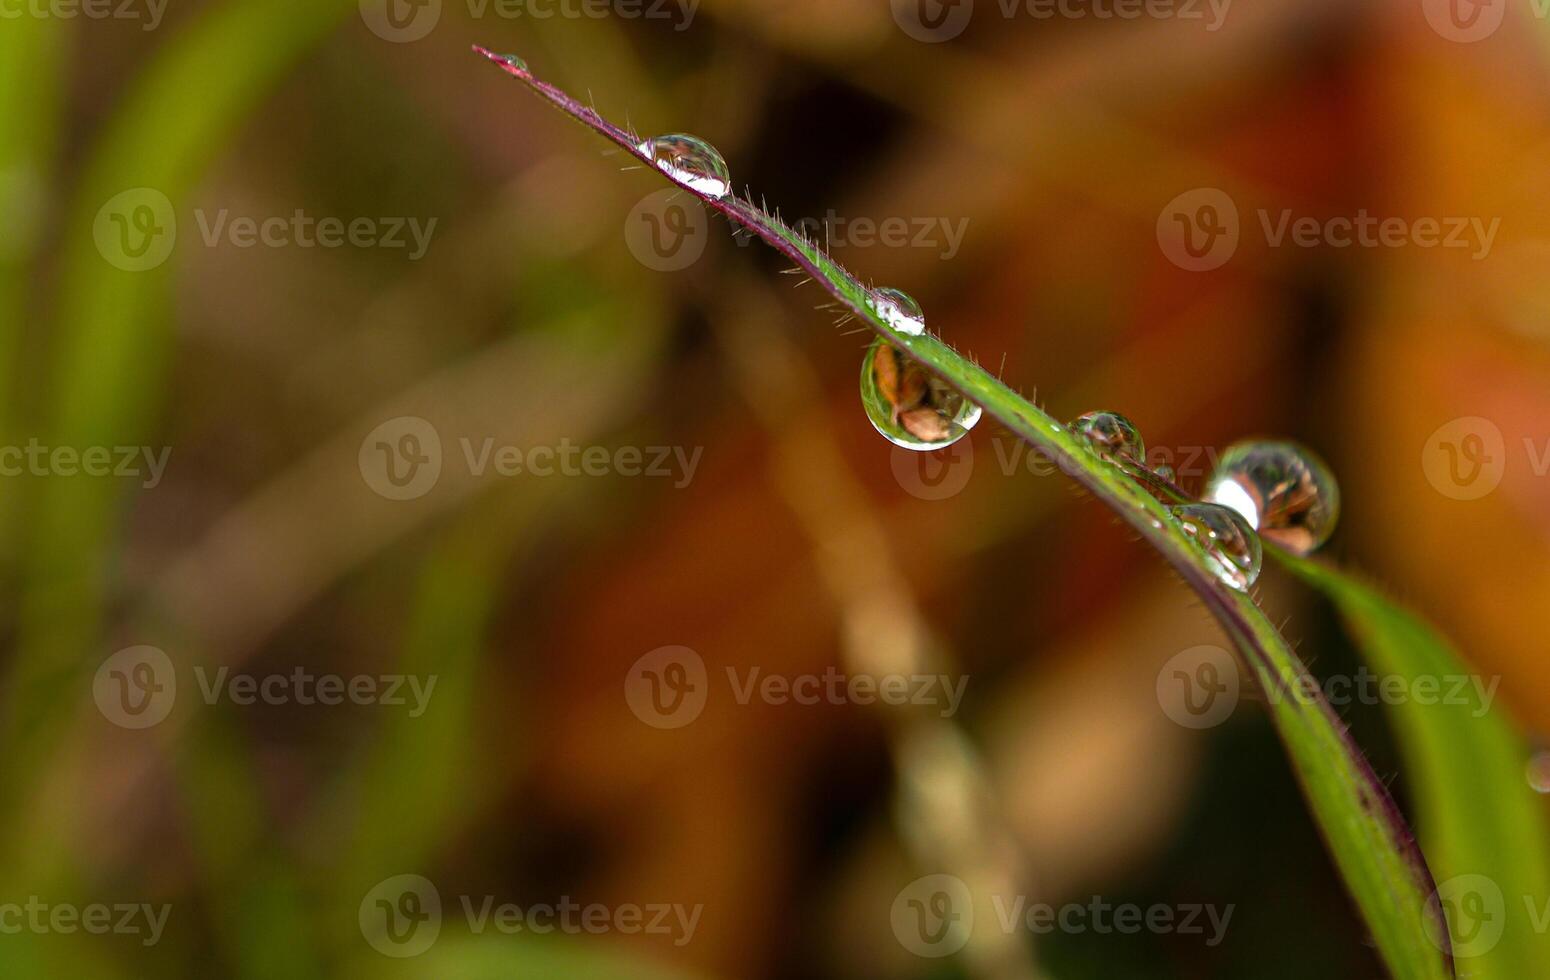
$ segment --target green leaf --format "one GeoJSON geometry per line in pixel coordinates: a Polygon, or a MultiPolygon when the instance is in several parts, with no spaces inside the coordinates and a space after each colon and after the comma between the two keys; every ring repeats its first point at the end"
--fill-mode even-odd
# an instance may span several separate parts
{"type": "MultiPolygon", "coordinates": [[[[1427,923],[1437,914],[1431,878],[1412,836],[1389,795],[1326,702],[1295,653],[1249,596],[1222,585],[1202,553],[1173,517],[1168,506],[1146,489],[1135,475],[1097,454],[1088,443],[936,337],[905,335],[874,314],[866,303],[868,289],[813,242],[749,199],[713,196],[683,187],[710,208],[759,236],[837,299],[846,312],[983,408],[984,412],[1056,462],[1065,473],[1110,507],[1173,565],[1222,624],[1264,690],[1271,693],[1272,717],[1324,836],[1392,974],[1404,980],[1453,977],[1450,955],[1427,938],[1427,923]]],[[[554,86],[535,77],[522,61],[474,48],[558,108],[610,140],[654,171],[655,162],[639,149],[640,139],[554,86]]]]}
{"type": "Polygon", "coordinates": [[[1439,695],[1399,699],[1385,705],[1396,731],[1408,783],[1413,789],[1421,837],[1449,919],[1459,974],[1471,978],[1509,980],[1541,975],[1550,960],[1550,938],[1542,924],[1550,920],[1550,833],[1542,803],[1527,782],[1524,769],[1531,750],[1503,708],[1494,702],[1495,687],[1478,676],[1433,628],[1355,577],[1327,565],[1276,550],[1276,557],[1289,569],[1331,599],[1352,632],[1366,661],[1382,676],[1404,678],[1407,690],[1415,691],[1417,682],[1438,685],[1439,695]]]}

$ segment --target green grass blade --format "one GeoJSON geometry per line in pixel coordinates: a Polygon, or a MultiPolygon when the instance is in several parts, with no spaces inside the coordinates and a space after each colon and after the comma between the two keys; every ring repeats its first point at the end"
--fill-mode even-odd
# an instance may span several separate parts
{"type": "MultiPolygon", "coordinates": [[[[1437,913],[1430,875],[1412,836],[1390,797],[1321,695],[1294,697],[1291,692],[1317,689],[1302,663],[1251,598],[1221,585],[1198,549],[1173,518],[1168,508],[1126,471],[1099,456],[1088,443],[936,337],[904,335],[871,312],[865,300],[869,290],[814,243],[749,198],[718,198],[684,187],[708,207],[755,233],[836,298],[855,318],[982,407],[983,411],[1057,463],[1063,471],[1111,508],[1172,564],[1221,622],[1260,683],[1272,696],[1272,717],[1326,841],[1391,973],[1402,980],[1453,977],[1451,958],[1427,937],[1427,922],[1437,913]]],[[[656,164],[638,149],[640,139],[549,83],[538,80],[521,61],[475,48],[549,102],[618,145],[652,170],[656,164]]]]}
{"type": "Polygon", "coordinates": [[[1541,802],[1524,776],[1530,749],[1506,712],[1474,683],[1477,675],[1433,628],[1368,585],[1326,564],[1275,552],[1285,566],[1331,599],[1350,629],[1366,662],[1382,676],[1404,678],[1407,690],[1416,691],[1418,683],[1439,683],[1438,704],[1412,697],[1385,705],[1397,733],[1407,779],[1414,791],[1419,830],[1450,919],[1460,975],[1481,980],[1509,980],[1540,975],[1550,961],[1550,938],[1542,924],[1550,920],[1550,832],[1541,802]]]}
{"type": "MultiPolygon", "coordinates": [[[[128,93],[90,159],[65,225],[54,367],[49,375],[46,444],[72,447],[138,445],[144,440],[156,410],[173,320],[168,314],[168,272],[177,259],[145,272],[115,267],[98,249],[93,230],[100,208],[128,189],[151,188],[179,205],[266,89],[351,7],[343,0],[235,0],[201,17],[170,43],[128,93]]],[[[106,558],[117,523],[120,488],[100,478],[60,476],[34,487],[23,568],[28,586],[21,603],[17,648],[7,689],[4,732],[19,770],[5,788],[7,802],[23,801],[33,789],[31,775],[47,764],[73,714],[59,706],[81,688],[99,633],[104,589],[112,574],[106,558]]],[[[47,860],[48,848],[27,848],[40,861],[47,860]]],[[[182,235],[191,240],[198,230],[185,226],[182,235]]]]}

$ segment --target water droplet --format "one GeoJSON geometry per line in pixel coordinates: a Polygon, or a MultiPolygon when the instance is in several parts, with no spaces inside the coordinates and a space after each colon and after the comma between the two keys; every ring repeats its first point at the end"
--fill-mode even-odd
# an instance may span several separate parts
{"type": "Polygon", "coordinates": [[[1550,794],[1550,751],[1542,750],[1537,752],[1529,759],[1526,769],[1526,774],[1530,787],[1536,792],[1542,794],[1550,794]]]}
{"type": "Polygon", "coordinates": [[[884,287],[874,290],[868,297],[868,306],[887,324],[902,333],[920,336],[926,330],[924,313],[918,302],[910,295],[898,289],[884,287]]]}
{"type": "Polygon", "coordinates": [[[528,66],[524,59],[514,54],[492,54],[492,59],[499,62],[516,71],[527,73],[530,71],[528,66]]]}
{"type": "Polygon", "coordinates": [[[1159,478],[1171,484],[1177,484],[1177,474],[1174,467],[1165,463],[1158,466],[1153,470],[1154,474],[1159,478]]]}
{"type": "Polygon", "coordinates": [[[1070,423],[1069,428],[1074,432],[1085,437],[1104,458],[1111,459],[1123,457],[1139,463],[1145,460],[1144,441],[1138,429],[1129,419],[1117,413],[1099,411],[1085,413],[1070,423]]]}
{"type": "Polygon", "coordinates": [[[1204,553],[1213,572],[1223,583],[1239,591],[1246,591],[1258,578],[1262,564],[1262,547],[1259,539],[1242,515],[1230,508],[1212,503],[1199,503],[1173,507],[1172,512],[1187,535],[1194,539],[1204,553]]]}
{"type": "Polygon", "coordinates": [[[1310,450],[1290,442],[1252,441],[1233,444],[1224,453],[1205,488],[1203,499],[1233,508],[1266,539],[1304,556],[1321,546],[1332,533],[1339,517],[1340,499],[1338,484],[1328,467],[1310,450]]]}
{"type": "Polygon", "coordinates": [[[705,141],[691,135],[681,134],[669,134],[642,141],[638,149],[652,160],[657,167],[681,185],[716,198],[727,196],[731,187],[729,169],[719,151],[705,141]]]}
{"type": "Polygon", "coordinates": [[[928,451],[948,447],[960,440],[981,419],[981,409],[880,337],[869,348],[864,360],[860,383],[862,401],[869,419],[878,432],[896,445],[915,451],[928,451]]]}

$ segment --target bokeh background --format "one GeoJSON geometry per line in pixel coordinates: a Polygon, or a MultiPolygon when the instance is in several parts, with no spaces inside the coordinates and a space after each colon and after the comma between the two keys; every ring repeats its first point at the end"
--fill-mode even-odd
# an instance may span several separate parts
{"type": "MultiPolygon", "coordinates": [[[[0,937],[7,977],[1370,977],[1382,973],[1252,691],[1218,725],[1190,728],[1162,693],[1170,659],[1224,638],[1161,560],[988,421],[942,459],[917,459],[877,437],[856,396],[865,335],[834,328],[822,294],[701,210],[468,51],[472,42],[521,54],[536,72],[642,132],[695,132],[720,147],[734,176],[790,219],[827,224],[834,253],[862,277],[914,293],[935,330],[1063,418],[1098,407],[1126,413],[1191,488],[1232,440],[1275,433],[1313,445],[1338,473],[1346,508],[1329,554],[1385,585],[1447,631],[1529,731],[1550,731],[1543,607],[1550,596],[1550,295],[1543,272],[1550,224],[1550,28],[1530,1],[1282,0],[1146,7],[1137,18],[982,0],[704,0],[700,4],[469,0],[139,0],[84,8],[38,0],[0,7],[0,445],[43,448],[0,480],[4,758],[0,902],[167,908],[159,933],[23,927],[0,937]],[[934,873],[968,883],[982,926],[1012,902],[1233,910],[1227,928],[1115,930],[1002,928],[958,957],[918,956],[899,916],[934,873]],[[967,679],[955,711],[739,696],[730,680],[929,670],[967,679]],[[293,678],[413,676],[432,693],[306,704],[294,683],[246,699],[215,680],[293,678]],[[527,909],[566,900],[607,910],[601,929],[502,929],[464,906],[527,909]],[[569,475],[477,471],[482,446],[604,452],[569,475]],[[1347,245],[1328,220],[1398,219],[1395,239],[1347,245]],[[704,698],[687,717],[652,714],[685,675],[704,698]],[[383,938],[381,910],[431,924],[440,932],[383,938]],[[133,470],[98,477],[73,472],[96,446],[133,470]],[[657,906],[686,911],[693,928],[645,929],[657,906]],[[627,460],[669,449],[664,473],[631,475],[627,460]],[[338,248],[319,243],[322,220],[357,228],[338,248]],[[1303,239],[1274,234],[1286,216],[1320,225],[1303,239]],[[1206,254],[1179,236],[1216,230],[1206,254]]],[[[1271,569],[1262,596],[1319,674],[1354,675],[1358,663],[1332,613],[1271,569]]],[[[1382,776],[1398,770],[1380,705],[1341,708],[1382,776]]]]}

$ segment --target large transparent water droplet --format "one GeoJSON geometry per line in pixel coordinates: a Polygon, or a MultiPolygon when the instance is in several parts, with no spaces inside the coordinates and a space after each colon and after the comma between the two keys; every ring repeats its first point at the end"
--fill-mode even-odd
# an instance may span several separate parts
{"type": "Polygon", "coordinates": [[[1234,444],[1225,451],[1206,486],[1202,498],[1231,508],[1244,516],[1262,537],[1303,556],[1320,547],[1331,535],[1339,518],[1340,498],[1337,482],[1328,467],[1310,450],[1291,442],[1250,441],[1234,444]]]}
{"type": "Polygon", "coordinates": [[[1526,775],[1530,786],[1536,793],[1550,795],[1550,751],[1542,750],[1535,753],[1529,760],[1526,767],[1526,775]]]}
{"type": "Polygon", "coordinates": [[[1212,503],[1199,503],[1172,507],[1172,512],[1187,535],[1191,537],[1201,549],[1211,569],[1220,581],[1236,590],[1245,591],[1258,579],[1262,565],[1262,547],[1259,539],[1242,515],[1230,508],[1212,503]]]}
{"type": "Polygon", "coordinates": [[[888,287],[874,289],[868,297],[868,305],[884,322],[902,333],[921,336],[925,330],[925,318],[923,310],[914,298],[901,290],[888,287]]]}
{"type": "Polygon", "coordinates": [[[915,451],[928,451],[948,447],[960,440],[982,418],[980,408],[880,337],[868,349],[863,364],[860,381],[861,396],[868,418],[880,434],[898,446],[915,451]]]}
{"type": "Polygon", "coordinates": [[[1129,419],[1117,413],[1100,411],[1086,413],[1069,423],[1069,427],[1073,432],[1086,438],[1103,457],[1111,459],[1122,457],[1144,465],[1145,455],[1144,441],[1138,429],[1129,419]]]}
{"type": "Polygon", "coordinates": [[[713,197],[724,197],[729,193],[731,186],[729,170],[724,159],[716,148],[700,138],[685,134],[669,134],[645,140],[637,147],[661,170],[682,185],[713,197]]]}

